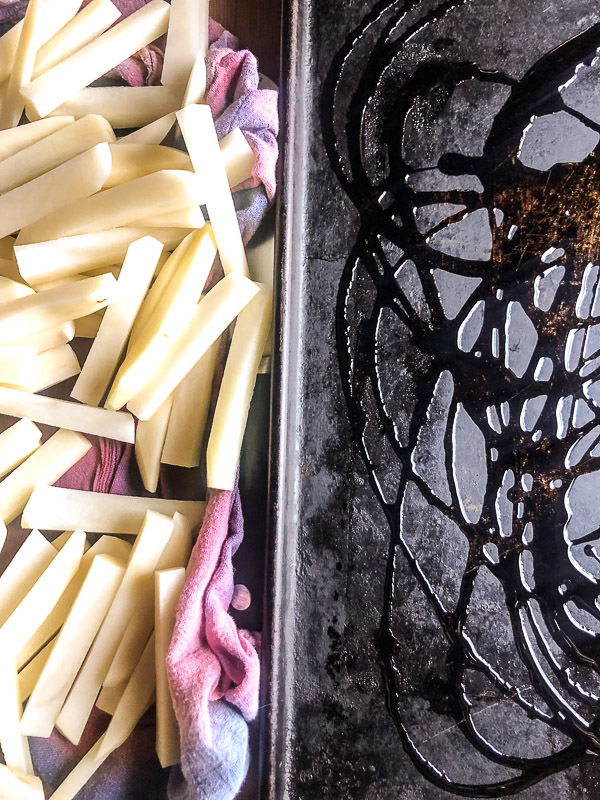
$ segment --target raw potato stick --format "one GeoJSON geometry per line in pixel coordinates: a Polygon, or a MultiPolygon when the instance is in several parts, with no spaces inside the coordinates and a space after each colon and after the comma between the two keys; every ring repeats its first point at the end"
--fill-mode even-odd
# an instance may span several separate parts
{"type": "Polygon", "coordinates": [[[22,125],[15,128],[0,131],[0,162],[5,159],[15,154],[75,121],[73,116],[57,116],[50,119],[46,119],[22,125]]]}
{"type": "Polygon", "coordinates": [[[115,687],[103,686],[96,702],[96,707],[108,714],[113,715],[116,709],[126,687],[126,684],[121,684],[115,687]]]}
{"type": "Polygon", "coordinates": [[[57,720],[56,727],[73,744],[77,745],[123,635],[130,619],[138,607],[139,598],[146,595],[148,584],[152,592],[154,570],[173,530],[173,523],[168,517],[148,511],[127,563],[126,570],[117,593],[57,720]]]}
{"type": "Polygon", "coordinates": [[[3,656],[10,654],[15,657],[36,633],[60,599],[62,594],[77,571],[83,555],[85,540],[85,533],[77,529],[59,552],[58,551],[50,564],[4,623],[0,627],[0,641],[2,645],[3,656]]]}
{"type": "Polygon", "coordinates": [[[36,178],[95,146],[104,142],[114,142],[115,138],[113,130],[103,117],[96,114],[89,114],[13,155],[1,162],[0,175],[0,193],[6,192],[36,178]]]}
{"type": "Polygon", "coordinates": [[[187,517],[191,526],[196,527],[202,520],[206,504],[202,501],[181,501],[165,499],[106,494],[48,486],[37,486],[33,492],[23,514],[22,523],[23,527],[57,531],[70,530],[80,527],[89,532],[112,534],[136,534],[142,524],[146,510],[152,510],[171,517],[176,511],[187,517]]]}
{"type": "Polygon", "coordinates": [[[26,384],[33,384],[37,377],[37,352],[35,348],[31,346],[22,346],[15,345],[7,347],[0,347],[0,384],[15,386],[20,386],[26,384]]]}
{"type": "MultiPolygon", "coordinates": [[[[130,224],[136,219],[185,208],[202,200],[202,193],[199,180],[194,173],[184,170],[163,170],[111,188],[49,214],[34,225],[22,230],[16,244],[26,244],[85,233],[92,233],[130,224]]],[[[110,147],[106,144],[97,146],[107,148],[110,160],[110,147]]],[[[0,205],[4,198],[0,197],[0,205]]],[[[108,171],[103,181],[108,177],[108,171]]]]}
{"type": "Polygon", "coordinates": [[[29,0],[26,10],[20,35],[14,59],[0,113],[0,128],[4,129],[18,126],[24,107],[24,102],[20,92],[23,86],[29,82],[32,76],[41,29],[43,9],[43,0],[29,0]]]}
{"type": "Polygon", "coordinates": [[[119,9],[109,0],[93,0],[83,8],[49,40],[38,50],[36,57],[33,78],[38,76],[86,45],[110,27],[121,15],[119,9]]]}
{"type": "Polygon", "coordinates": [[[212,288],[200,302],[189,325],[176,341],[169,354],[169,358],[163,364],[161,371],[156,373],[138,394],[129,402],[128,407],[139,419],[148,419],[174,390],[208,349],[231,323],[243,308],[258,291],[258,287],[238,272],[232,272],[212,288]]]}
{"type": "Polygon", "coordinates": [[[219,392],[207,448],[207,485],[211,488],[230,490],[234,488],[239,459],[250,403],[254,390],[258,368],[271,327],[272,309],[272,288],[263,284],[257,284],[261,289],[238,316],[219,392]]]}
{"type": "Polygon", "coordinates": [[[56,550],[38,530],[32,530],[0,577],[0,625],[4,623],[40,577],[56,555],[56,550]]]}
{"type": "Polygon", "coordinates": [[[198,205],[194,205],[174,211],[143,218],[139,220],[135,220],[134,224],[150,228],[157,227],[163,227],[196,228],[202,228],[205,224],[205,219],[201,209],[198,205]]]}
{"type": "Polygon", "coordinates": [[[178,261],[172,276],[166,285],[161,280],[162,270],[146,300],[151,311],[146,311],[144,302],[140,311],[142,318],[132,337],[127,354],[118,371],[105,403],[107,408],[115,410],[123,407],[156,373],[161,371],[165,359],[193,315],[196,308],[216,255],[216,246],[210,224],[191,234],[185,245],[185,252],[178,261]]]}
{"type": "Polygon", "coordinates": [[[82,402],[95,406],[99,405],[108,387],[123,353],[136,315],[143,301],[164,246],[152,237],[144,237],[129,246],[116,287],[116,297],[107,309],[105,313],[81,373],[71,393],[72,397],[82,402]]]}
{"type": "Polygon", "coordinates": [[[174,396],[170,395],[148,421],[140,420],[136,428],[135,449],[135,456],[144,487],[148,492],[155,493],[157,489],[160,469],[161,456],[166,436],[174,396]]]}
{"type": "Polygon", "coordinates": [[[20,731],[20,723],[22,715],[22,702],[20,694],[17,672],[15,665],[13,653],[4,646],[0,660],[0,745],[6,766],[27,774],[33,774],[33,768],[27,739],[20,731]]]}
{"type": "Polygon", "coordinates": [[[37,484],[52,484],[77,462],[91,447],[90,442],[79,434],[69,430],[59,430],[9,475],[0,482],[0,518],[8,525],[24,508],[37,484]]]}
{"type": "MultiPolygon", "coordinates": [[[[104,681],[104,686],[115,688],[128,681],[142,653],[145,644],[154,626],[153,586],[146,586],[147,594],[139,597],[135,615],[131,619],[124,633],[104,681]]],[[[156,566],[156,570],[167,570],[186,566],[189,560],[192,544],[191,527],[185,517],[177,513],[173,518],[173,531],[156,566]]]]}
{"type": "Polygon", "coordinates": [[[242,183],[251,177],[254,169],[256,158],[255,154],[244,135],[239,128],[235,128],[228,134],[220,140],[219,145],[224,161],[228,184],[232,188],[242,183]]]}
{"type": "Polygon", "coordinates": [[[78,91],[99,78],[112,68],[166,32],[169,18],[169,5],[162,0],[153,0],[74,54],[40,76],[22,89],[22,95],[41,117],[45,116],[78,91]]]}
{"type": "Polygon", "coordinates": [[[12,800],[44,800],[44,792],[42,782],[40,778],[25,773],[18,770],[14,770],[0,763],[0,797],[12,800]]]}
{"type": "Polygon", "coordinates": [[[72,800],[113,751],[125,741],[145,712],[151,706],[155,692],[154,653],[154,639],[152,635],[146,647],[142,658],[115,711],[116,723],[112,722],[107,731],[83,757],[50,798],[50,800],[72,800]]]}
{"type": "Polygon", "coordinates": [[[185,467],[195,467],[199,465],[210,407],[212,385],[217,357],[220,347],[220,339],[217,339],[173,392],[173,403],[161,459],[162,463],[185,467]]]}
{"type": "Polygon", "coordinates": [[[157,145],[161,144],[172,128],[176,121],[176,112],[173,111],[119,139],[119,143],[129,143],[157,145]]]}
{"type": "Polygon", "coordinates": [[[18,298],[34,294],[34,290],[27,286],[8,277],[0,276],[0,305],[18,298]]]}
{"type": "Polygon", "coordinates": [[[28,383],[15,387],[30,392],[40,392],[79,374],[81,369],[75,353],[70,345],[66,344],[59,347],[50,349],[37,356],[37,374],[35,379],[28,383]]]}
{"type": "Polygon", "coordinates": [[[155,636],[153,631],[144,648],[141,656],[110,722],[104,737],[99,753],[100,757],[113,751],[127,740],[133,731],[137,723],[154,698],[156,683],[155,660],[155,636]]]}
{"type": "Polygon", "coordinates": [[[47,281],[94,270],[122,262],[130,245],[135,241],[149,235],[163,243],[167,249],[171,249],[180,243],[188,231],[179,228],[149,229],[134,227],[120,227],[87,234],[83,234],[15,247],[15,254],[20,272],[24,279],[34,287],[47,281]]]}
{"type": "Polygon", "coordinates": [[[247,276],[249,273],[243,244],[235,210],[209,105],[189,105],[177,112],[177,119],[196,174],[201,175],[206,191],[206,203],[225,274],[235,271],[247,276]]]}
{"type": "Polygon", "coordinates": [[[0,196],[0,237],[9,234],[37,222],[56,209],[90,196],[99,191],[110,173],[111,165],[110,150],[107,143],[98,145],[36,178],[0,196]]]}
{"type": "Polygon", "coordinates": [[[27,701],[31,694],[41,674],[44,667],[47,662],[56,639],[56,636],[43,647],[31,661],[19,671],[18,676],[20,696],[23,702],[27,701]]]}
{"type": "Polygon", "coordinates": [[[123,562],[105,555],[95,556],[87,575],[52,649],[51,654],[30,697],[21,721],[21,731],[28,736],[49,737],[66,696],[115,596],[125,571],[123,562]]]}
{"type": "MultiPolygon", "coordinates": [[[[75,16],[81,4],[81,0],[50,0],[42,5],[42,23],[38,28],[36,39],[36,47],[40,47],[51,38],[66,24],[75,16]]],[[[0,81],[4,81],[10,74],[13,69],[16,54],[23,27],[24,19],[16,24],[0,38],[0,81]]]]}
{"type": "Polygon", "coordinates": [[[116,288],[116,282],[112,274],[108,273],[99,276],[87,278],[73,284],[39,292],[0,306],[0,339],[5,345],[20,342],[27,337],[64,324],[69,321],[93,313],[106,306],[112,301],[116,288]]]}
{"type": "MultiPolygon", "coordinates": [[[[9,473],[40,447],[42,433],[34,423],[27,419],[21,419],[0,434],[0,479],[9,473]]],[[[0,586],[2,581],[0,576],[0,586]]]]}
{"type": "Polygon", "coordinates": [[[130,443],[135,442],[135,424],[131,415],[123,412],[113,412],[76,403],[21,391],[5,387],[0,387],[0,413],[17,417],[25,417],[39,423],[104,437],[130,443]]]}
{"type": "Polygon", "coordinates": [[[185,568],[180,568],[155,572],[155,660],[156,682],[156,749],[159,760],[163,768],[180,762],[180,746],[179,731],[169,687],[166,666],[166,658],[174,627],[177,603],[185,581],[185,568]]]}
{"type": "Polygon", "coordinates": [[[26,335],[16,343],[20,345],[25,346],[31,345],[35,347],[39,355],[51,349],[63,346],[73,340],[75,333],[75,327],[74,322],[70,321],[59,326],[26,335]]]}
{"type": "MultiPolygon", "coordinates": [[[[102,536],[83,556],[76,574],[63,593],[57,604],[36,633],[21,650],[17,657],[17,668],[21,668],[57,633],[63,624],[82,585],[87,575],[94,558],[99,555],[107,555],[120,560],[125,563],[131,551],[131,545],[120,539],[110,536],[102,536]]],[[[88,543],[86,537],[86,548],[88,543]]]]}
{"type": "Polygon", "coordinates": [[[104,187],[106,189],[144,176],[163,169],[179,169],[192,170],[190,159],[186,154],[175,148],[158,145],[127,143],[119,142],[111,145],[112,166],[111,173],[104,187]]]}
{"type": "Polygon", "coordinates": [[[187,82],[181,105],[182,108],[192,103],[202,103],[205,99],[207,76],[205,58],[204,54],[198,53],[187,82]]]}
{"type": "Polygon", "coordinates": [[[75,336],[81,338],[86,338],[93,339],[97,336],[103,317],[103,312],[101,311],[75,321],[75,336]]]}
{"type": "Polygon", "coordinates": [[[198,56],[204,59],[208,50],[208,0],[172,0],[169,24],[167,35],[161,79],[163,84],[186,84],[198,56]]]}
{"type": "MultiPolygon", "coordinates": [[[[85,88],[73,95],[71,99],[59,106],[53,113],[60,115],[72,115],[78,118],[92,112],[101,113],[115,129],[137,127],[147,125],[168,114],[174,112],[181,107],[184,87],[160,86],[144,86],[140,87],[122,86],[102,86],[85,88]]],[[[35,119],[36,115],[26,106],[28,117],[35,119]]]]}

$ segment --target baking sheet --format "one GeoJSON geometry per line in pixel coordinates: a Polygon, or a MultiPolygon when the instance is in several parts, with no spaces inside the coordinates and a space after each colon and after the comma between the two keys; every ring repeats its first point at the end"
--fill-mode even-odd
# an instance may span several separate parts
{"type": "Polygon", "coordinates": [[[597,725],[600,693],[597,541],[600,518],[595,343],[598,242],[599,98],[600,9],[584,0],[473,0],[467,2],[302,4],[288,10],[287,144],[280,226],[284,270],[280,296],[282,346],[275,407],[276,439],[273,497],[270,722],[262,793],[273,798],[417,798],[522,796],[529,799],[599,797],[597,725]]]}

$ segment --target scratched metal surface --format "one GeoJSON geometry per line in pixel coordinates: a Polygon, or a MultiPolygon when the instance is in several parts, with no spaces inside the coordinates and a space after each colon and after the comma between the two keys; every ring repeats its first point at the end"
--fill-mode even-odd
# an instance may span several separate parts
{"type": "Polygon", "coordinates": [[[462,2],[335,2],[303,6],[290,15],[292,38],[282,248],[285,268],[281,296],[284,360],[278,421],[281,474],[277,474],[273,648],[270,766],[264,789],[271,797],[430,800],[451,796],[494,797],[515,795],[532,800],[600,797],[600,599],[600,349],[599,226],[600,146],[600,8],[589,0],[469,0],[462,2]]]}

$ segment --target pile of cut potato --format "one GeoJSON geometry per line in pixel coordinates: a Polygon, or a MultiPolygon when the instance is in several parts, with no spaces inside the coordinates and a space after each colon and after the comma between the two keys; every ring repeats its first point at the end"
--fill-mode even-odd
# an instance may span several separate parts
{"type": "Polygon", "coordinates": [[[0,414],[19,419],[0,433],[0,548],[6,539],[6,526],[21,515],[22,528],[31,530],[0,578],[0,745],[5,764],[0,764],[0,797],[43,799],[42,781],[33,772],[27,736],[48,737],[54,729],[77,745],[95,705],[112,716],[106,731],[52,795],[55,800],[72,799],[108,756],[126,740],[145,711],[156,702],[158,756],[164,768],[179,760],[179,737],[164,663],[192,545],[192,532],[202,520],[205,502],[101,494],[52,486],[92,447],[85,433],[133,444],[144,488],[156,492],[161,463],[192,468],[205,456],[208,488],[233,489],[254,382],[272,327],[272,242],[246,254],[238,227],[232,190],[251,176],[256,156],[239,129],[218,141],[210,109],[205,104],[208,0],[153,0],[125,19],[110,0],[93,0],[79,11],[81,0],[30,0],[24,19],[0,38],[0,414]],[[166,45],[161,86],[91,86],[123,61],[165,33],[166,45]],[[211,394],[219,353],[227,352],[214,413],[210,420],[211,394]],[[82,365],[70,343],[77,336],[93,340],[82,365]],[[64,393],[63,381],[76,378],[69,400],[51,395],[64,393]],[[36,423],[57,429],[45,441],[36,423]]]}

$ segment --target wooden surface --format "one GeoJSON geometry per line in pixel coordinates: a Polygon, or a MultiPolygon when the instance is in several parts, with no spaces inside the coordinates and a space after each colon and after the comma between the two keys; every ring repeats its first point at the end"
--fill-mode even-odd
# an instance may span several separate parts
{"type": "Polygon", "coordinates": [[[260,72],[276,81],[279,79],[279,55],[281,14],[282,0],[257,0],[253,3],[246,0],[210,0],[210,15],[239,38],[243,46],[250,48],[258,58],[260,72]]]}

